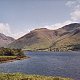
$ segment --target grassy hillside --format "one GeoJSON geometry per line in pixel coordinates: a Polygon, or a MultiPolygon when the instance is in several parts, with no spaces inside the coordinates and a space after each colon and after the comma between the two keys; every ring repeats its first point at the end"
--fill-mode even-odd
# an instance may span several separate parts
{"type": "Polygon", "coordinates": [[[72,80],[74,79],[67,78],[55,77],[50,76],[46,76],[34,75],[30,75],[18,73],[11,73],[13,74],[9,73],[0,73],[0,80],[72,80]]]}
{"type": "Polygon", "coordinates": [[[73,30],[69,33],[66,35],[66,37],[61,38],[54,43],[53,44],[51,47],[51,50],[54,51],[73,51],[80,50],[80,29],[77,29],[73,30]]]}
{"type": "Polygon", "coordinates": [[[52,51],[50,50],[55,51],[64,51],[75,50],[80,50],[80,45],[79,47],[80,43],[80,24],[78,23],[72,23],[74,24],[70,24],[62,27],[62,28],[55,30],[51,30],[44,28],[36,29],[27,34],[20,38],[16,40],[7,46],[7,47],[12,48],[22,48],[22,49],[34,51],[34,50],[36,51],[40,50],[41,52],[42,50],[45,51],[43,50],[48,51],[52,51]],[[77,49],[76,48],[77,45],[77,49]]]}
{"type": "Polygon", "coordinates": [[[8,46],[8,47],[13,48],[25,48],[30,50],[34,49],[35,51],[35,49],[46,48],[50,46],[52,44],[53,36],[55,36],[55,33],[54,35],[52,30],[47,30],[49,29],[41,28],[43,29],[38,29],[34,30],[20,38],[9,45],[8,46]]]}

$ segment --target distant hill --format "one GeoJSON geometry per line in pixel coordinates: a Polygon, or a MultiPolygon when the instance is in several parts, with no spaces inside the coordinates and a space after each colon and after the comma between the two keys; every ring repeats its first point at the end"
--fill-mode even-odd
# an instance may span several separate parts
{"type": "Polygon", "coordinates": [[[27,34],[11,43],[11,44],[8,45],[8,47],[13,48],[20,48],[28,50],[39,50],[54,51],[61,51],[76,50],[80,50],[80,23],[71,23],[73,24],[66,25],[61,28],[60,28],[56,30],[51,30],[44,28],[36,29],[27,34]]]}
{"type": "Polygon", "coordinates": [[[15,39],[11,37],[5,35],[1,33],[0,34],[0,47],[4,47],[14,41],[15,39]]]}

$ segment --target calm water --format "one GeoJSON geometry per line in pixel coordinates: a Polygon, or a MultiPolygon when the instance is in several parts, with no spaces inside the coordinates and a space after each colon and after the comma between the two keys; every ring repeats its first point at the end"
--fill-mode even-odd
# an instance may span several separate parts
{"type": "Polygon", "coordinates": [[[64,52],[66,53],[62,52],[26,52],[28,53],[24,53],[27,55],[31,57],[31,58],[19,61],[19,60],[12,62],[4,63],[0,64],[0,72],[12,72],[10,73],[16,72],[20,72],[29,74],[33,74],[46,75],[58,76],[69,77],[74,78],[76,80],[80,80],[80,52],[64,52]]]}

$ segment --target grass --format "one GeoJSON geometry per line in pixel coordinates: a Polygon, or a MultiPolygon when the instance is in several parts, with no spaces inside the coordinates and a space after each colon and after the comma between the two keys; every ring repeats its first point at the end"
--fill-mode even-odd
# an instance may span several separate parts
{"type": "Polygon", "coordinates": [[[0,56],[0,58],[16,58],[16,56],[0,56]]]}
{"type": "Polygon", "coordinates": [[[16,58],[16,56],[0,56],[0,61],[1,63],[4,62],[11,60],[17,59],[16,58]]]}
{"type": "Polygon", "coordinates": [[[58,77],[46,76],[34,75],[30,75],[18,73],[0,73],[0,80],[72,80],[74,79],[66,78],[58,77]]]}
{"type": "Polygon", "coordinates": [[[12,61],[16,60],[20,60],[25,58],[27,57],[17,56],[0,56],[0,63],[12,61]]]}

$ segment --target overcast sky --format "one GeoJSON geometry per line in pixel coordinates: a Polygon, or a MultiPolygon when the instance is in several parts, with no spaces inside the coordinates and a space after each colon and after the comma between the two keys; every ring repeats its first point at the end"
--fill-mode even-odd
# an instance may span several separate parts
{"type": "Polygon", "coordinates": [[[36,28],[40,28],[44,27],[50,29],[56,29],[61,27],[67,24],[69,24],[75,22],[80,22],[80,1],[78,0],[0,0],[0,32],[5,34],[6,35],[11,36],[15,38],[18,38],[22,36],[32,30],[36,28]]]}

